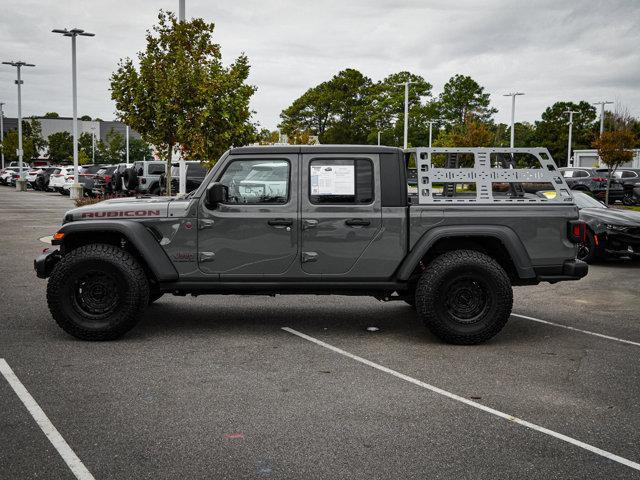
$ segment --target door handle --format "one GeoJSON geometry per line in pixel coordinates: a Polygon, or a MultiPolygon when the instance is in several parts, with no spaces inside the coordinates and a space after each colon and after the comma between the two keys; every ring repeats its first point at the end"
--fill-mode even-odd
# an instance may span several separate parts
{"type": "Polygon", "coordinates": [[[369,220],[358,218],[353,218],[345,221],[346,226],[369,226],[371,222],[369,220]]]}
{"type": "Polygon", "coordinates": [[[267,221],[268,225],[275,227],[289,227],[293,225],[293,220],[287,219],[277,218],[279,219],[271,219],[267,221]]]}

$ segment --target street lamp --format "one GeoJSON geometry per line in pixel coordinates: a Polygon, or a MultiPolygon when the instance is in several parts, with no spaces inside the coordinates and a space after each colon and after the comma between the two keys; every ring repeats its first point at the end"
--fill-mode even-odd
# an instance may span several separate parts
{"type": "Polygon", "coordinates": [[[567,165],[568,166],[572,166],[571,163],[572,136],[573,119],[573,115],[579,113],[578,111],[574,111],[568,110],[562,113],[570,115],[569,116],[569,124],[568,122],[569,127],[568,142],[567,165]]]}
{"type": "Polygon", "coordinates": [[[600,119],[600,135],[601,137],[604,131],[604,121],[605,105],[608,104],[612,104],[615,102],[609,101],[602,101],[598,102],[595,102],[594,105],[599,105],[601,106],[600,119]]]}
{"type": "Polygon", "coordinates": [[[521,95],[525,94],[521,92],[514,92],[512,93],[505,94],[502,96],[508,96],[512,97],[511,119],[510,130],[510,148],[514,148],[514,144],[515,136],[514,127],[515,105],[515,97],[521,95]]]}
{"type": "Polygon", "coordinates": [[[91,128],[92,136],[92,164],[95,164],[95,126],[94,124],[91,128]]]}
{"type": "Polygon", "coordinates": [[[70,30],[66,29],[55,29],[51,32],[61,34],[67,37],[71,37],[72,43],[72,86],[73,108],[73,150],[74,172],[74,183],[70,190],[70,197],[73,199],[81,197],[83,189],[79,183],[78,160],[78,130],[77,107],[77,81],[76,58],[76,36],[85,36],[92,37],[96,35],[78,28],[74,28],[70,30]]]}
{"type": "Polygon", "coordinates": [[[442,118],[438,118],[436,119],[430,120],[427,122],[429,125],[429,148],[433,147],[432,146],[432,128],[433,124],[438,123],[444,122],[447,120],[442,118]]]}
{"type": "Polygon", "coordinates": [[[23,82],[21,79],[21,67],[33,67],[36,65],[23,62],[24,61],[11,61],[9,62],[1,62],[4,64],[16,67],[17,71],[17,80],[14,82],[17,84],[18,98],[18,146],[17,153],[19,164],[19,178],[16,183],[16,189],[19,191],[26,191],[26,181],[24,177],[23,164],[22,126],[21,94],[21,86],[23,82]]]}
{"type": "Polygon", "coordinates": [[[408,149],[408,123],[409,109],[408,105],[409,91],[409,85],[417,82],[408,81],[401,83],[395,85],[399,86],[404,85],[405,90],[404,109],[404,149],[408,149]]]}
{"type": "MultiPolygon", "coordinates": [[[[5,104],[4,102],[0,102],[0,145],[1,147],[4,139],[3,124],[3,107],[5,104]]],[[[2,149],[0,154],[1,158],[1,168],[4,169],[5,167],[4,154],[4,150],[2,149]]]]}
{"type": "MultiPolygon", "coordinates": [[[[182,196],[186,195],[186,164],[181,152],[179,163],[179,195],[182,196]]],[[[185,22],[185,0],[179,0],[179,12],[178,19],[180,23],[185,22]]]]}

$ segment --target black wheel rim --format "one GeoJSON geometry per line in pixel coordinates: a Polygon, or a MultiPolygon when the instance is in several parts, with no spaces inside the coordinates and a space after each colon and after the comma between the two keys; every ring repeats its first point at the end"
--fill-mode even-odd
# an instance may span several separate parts
{"type": "Polygon", "coordinates": [[[580,260],[584,260],[588,258],[591,254],[593,247],[589,238],[588,235],[584,242],[579,243],[577,246],[577,258],[580,260]]]}
{"type": "Polygon", "coordinates": [[[84,316],[96,320],[101,320],[113,313],[116,309],[119,303],[121,295],[118,281],[112,274],[104,271],[96,270],[90,270],[81,274],[74,283],[73,292],[73,304],[76,310],[84,316]]]}
{"type": "Polygon", "coordinates": [[[444,300],[444,305],[447,312],[452,319],[462,324],[472,324],[478,322],[483,319],[490,306],[490,298],[485,281],[478,276],[474,275],[460,276],[446,283],[442,291],[444,300]]]}

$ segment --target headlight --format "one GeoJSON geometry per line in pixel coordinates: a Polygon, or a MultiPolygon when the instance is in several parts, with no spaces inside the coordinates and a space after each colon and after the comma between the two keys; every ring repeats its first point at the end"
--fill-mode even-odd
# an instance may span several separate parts
{"type": "Polygon", "coordinates": [[[607,224],[606,227],[607,230],[615,231],[620,232],[626,232],[629,228],[630,227],[619,225],[615,225],[607,224]]]}

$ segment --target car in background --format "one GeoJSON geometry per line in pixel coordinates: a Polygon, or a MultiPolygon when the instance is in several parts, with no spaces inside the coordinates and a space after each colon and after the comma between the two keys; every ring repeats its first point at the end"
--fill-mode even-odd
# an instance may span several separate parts
{"type": "Polygon", "coordinates": [[[125,172],[123,176],[124,186],[127,191],[134,191],[143,194],[159,195],[161,188],[161,176],[166,173],[166,162],[162,161],[137,161],[129,168],[125,172]]]}
{"type": "Polygon", "coordinates": [[[35,184],[36,184],[38,190],[47,192],[51,190],[49,186],[51,176],[61,172],[61,167],[47,167],[42,169],[36,176],[35,184]]]}
{"type": "Polygon", "coordinates": [[[39,190],[38,189],[36,182],[38,174],[42,172],[44,170],[41,168],[32,168],[34,169],[29,169],[26,173],[25,179],[30,187],[35,190],[39,190]]]}
{"type": "MultiPolygon", "coordinates": [[[[606,196],[607,184],[607,178],[606,174],[598,173],[594,168],[572,167],[565,167],[557,169],[563,173],[562,174],[566,182],[570,189],[589,193],[596,198],[604,201],[606,196]]],[[[622,201],[624,197],[624,189],[622,184],[616,179],[612,178],[609,190],[609,203],[615,203],[615,201],[622,201]]]]}
{"type": "Polygon", "coordinates": [[[10,183],[8,182],[11,177],[11,175],[14,171],[13,169],[9,168],[4,168],[0,170],[0,185],[7,185],[10,183]]]}
{"type": "MultiPolygon", "coordinates": [[[[624,196],[622,202],[626,205],[635,205],[640,202],[634,197],[634,188],[638,185],[640,185],[640,169],[626,168],[618,168],[613,173],[612,178],[614,178],[623,185],[624,191],[624,196]]],[[[605,175],[603,176],[608,176],[608,169],[602,168],[596,171],[605,175]]]]}
{"type": "MultiPolygon", "coordinates": [[[[196,190],[204,180],[207,173],[207,170],[203,164],[199,161],[185,161],[186,171],[186,193],[196,190]]],[[[171,179],[172,194],[178,193],[179,189],[179,162],[172,163],[171,173],[172,181],[171,179]]],[[[161,181],[161,190],[162,194],[166,194],[166,174],[163,174],[161,181]]]]}
{"type": "Polygon", "coordinates": [[[585,193],[581,192],[573,192],[574,201],[579,210],[579,219],[587,224],[586,234],[582,242],[578,244],[577,258],[589,263],[598,258],[607,257],[631,257],[640,258],[640,212],[609,207],[585,193]]]}
{"type": "Polygon", "coordinates": [[[49,179],[49,188],[52,190],[61,194],[65,194],[64,186],[66,181],[66,177],[73,174],[73,167],[67,167],[60,167],[59,171],[51,175],[49,179]]]}
{"type": "MultiPolygon", "coordinates": [[[[79,173],[78,178],[79,182],[83,187],[83,196],[94,196],[94,178],[96,174],[104,166],[97,164],[95,165],[87,165],[79,166],[79,173]]],[[[69,194],[74,181],[74,175],[73,168],[71,167],[68,174],[65,178],[65,182],[63,188],[65,194],[69,194]]]]}
{"type": "Polygon", "coordinates": [[[93,193],[94,195],[103,196],[107,194],[107,189],[110,184],[110,181],[113,174],[117,167],[117,166],[108,165],[104,165],[99,169],[98,169],[94,178],[93,193]]]}

